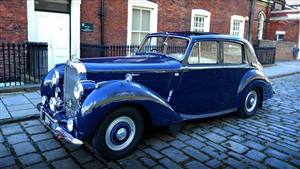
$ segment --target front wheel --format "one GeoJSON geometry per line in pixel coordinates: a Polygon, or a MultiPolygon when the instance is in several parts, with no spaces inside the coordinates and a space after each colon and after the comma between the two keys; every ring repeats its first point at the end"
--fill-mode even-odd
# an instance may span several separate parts
{"type": "Polygon", "coordinates": [[[132,153],[138,143],[142,137],[144,129],[144,123],[143,118],[138,110],[134,108],[130,107],[123,107],[116,110],[111,113],[101,124],[93,140],[93,144],[99,154],[104,158],[110,160],[114,160],[122,158],[132,153]]]}
{"type": "Polygon", "coordinates": [[[250,90],[249,90],[244,97],[243,101],[243,105],[239,111],[240,115],[240,116],[245,118],[253,116],[256,112],[258,108],[260,99],[260,95],[259,91],[255,88],[250,90]]]}

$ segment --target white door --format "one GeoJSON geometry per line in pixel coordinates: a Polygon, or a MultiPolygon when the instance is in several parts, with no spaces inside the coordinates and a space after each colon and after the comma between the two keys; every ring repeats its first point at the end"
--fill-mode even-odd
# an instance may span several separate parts
{"type": "Polygon", "coordinates": [[[37,41],[40,42],[47,42],[48,44],[48,68],[49,70],[53,68],[57,63],[63,63],[67,60],[69,59],[70,47],[70,18],[69,14],[56,13],[50,12],[36,12],[36,18],[37,24],[36,33],[37,41]]]}

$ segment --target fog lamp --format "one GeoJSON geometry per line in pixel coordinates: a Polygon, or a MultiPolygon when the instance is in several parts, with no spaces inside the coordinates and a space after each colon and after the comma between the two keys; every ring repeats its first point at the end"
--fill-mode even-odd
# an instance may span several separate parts
{"type": "Polygon", "coordinates": [[[73,131],[74,123],[73,119],[68,119],[67,124],[67,128],[71,133],[72,129],[73,131]]]}

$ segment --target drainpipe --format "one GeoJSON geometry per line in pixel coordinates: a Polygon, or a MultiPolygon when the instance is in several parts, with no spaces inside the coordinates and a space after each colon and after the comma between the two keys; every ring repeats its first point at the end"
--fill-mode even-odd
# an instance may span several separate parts
{"type": "Polygon", "coordinates": [[[104,37],[103,39],[104,31],[104,0],[101,0],[100,5],[100,10],[99,14],[100,18],[100,44],[103,45],[104,45],[104,39],[103,41],[104,37]]]}
{"type": "MultiPolygon", "coordinates": [[[[296,60],[300,60],[300,30],[298,30],[298,57],[297,55],[296,60]]],[[[298,21],[299,23],[299,28],[300,26],[300,20],[298,21]]]]}
{"type": "Polygon", "coordinates": [[[100,43],[101,47],[100,48],[101,52],[101,56],[104,56],[104,46],[103,48],[104,44],[104,0],[101,0],[100,5],[100,10],[98,16],[99,14],[100,20],[100,43]]]}
{"type": "Polygon", "coordinates": [[[253,24],[254,14],[255,4],[256,0],[250,0],[250,10],[249,17],[248,32],[248,40],[251,44],[253,43],[252,40],[252,30],[253,24]]]}

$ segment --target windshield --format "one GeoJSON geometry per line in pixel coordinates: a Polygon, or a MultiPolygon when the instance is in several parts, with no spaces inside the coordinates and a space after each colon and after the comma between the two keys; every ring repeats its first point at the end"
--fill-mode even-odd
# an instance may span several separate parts
{"type": "Polygon", "coordinates": [[[184,38],[177,37],[171,36],[150,36],[145,39],[139,50],[139,53],[143,53],[147,54],[150,53],[154,53],[166,55],[170,57],[174,58],[178,60],[182,60],[186,51],[187,47],[189,43],[189,40],[184,38]]]}

